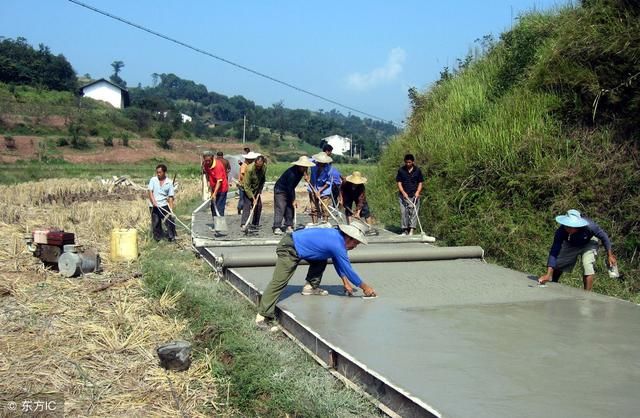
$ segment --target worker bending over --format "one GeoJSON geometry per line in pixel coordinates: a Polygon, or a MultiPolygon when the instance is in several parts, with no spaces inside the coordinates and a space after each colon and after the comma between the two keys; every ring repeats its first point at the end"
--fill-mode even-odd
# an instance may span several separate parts
{"type": "Polygon", "coordinates": [[[583,268],[583,281],[584,289],[590,291],[592,287],[595,273],[595,263],[599,244],[598,239],[602,242],[608,254],[608,266],[616,266],[617,262],[608,235],[595,222],[588,218],[582,217],[579,211],[572,209],[565,215],[556,216],[556,220],[560,225],[555,234],[553,243],[550,250],[547,265],[547,273],[538,279],[539,283],[543,284],[549,281],[558,282],[562,272],[571,272],[577,261],[577,257],[581,256],[583,268]]]}
{"type": "Polygon", "coordinates": [[[354,249],[361,243],[366,244],[366,239],[361,227],[354,222],[350,225],[339,225],[339,229],[329,228],[309,228],[293,232],[284,236],[276,248],[277,260],[272,279],[265,290],[261,298],[256,319],[256,325],[260,328],[269,329],[271,324],[267,323],[274,319],[276,303],[302,260],[308,261],[309,265],[305,284],[302,291],[302,295],[328,295],[327,291],[319,287],[328,259],[331,259],[338,275],[342,280],[345,291],[350,296],[353,292],[352,284],[361,288],[368,298],[376,295],[375,290],[361,280],[357,273],[352,268],[347,251],[354,249]]]}
{"type": "Polygon", "coordinates": [[[355,171],[349,176],[347,176],[340,189],[340,195],[339,200],[344,207],[347,223],[350,223],[352,216],[363,221],[369,225],[371,216],[366,197],[365,186],[367,179],[359,171],[355,171]],[[352,207],[355,203],[355,209],[352,207]]]}
{"type": "Polygon", "coordinates": [[[309,182],[308,168],[316,165],[306,156],[302,156],[296,161],[291,163],[292,167],[288,168],[277,180],[274,187],[274,217],[273,232],[277,235],[282,235],[283,217],[284,219],[284,226],[287,232],[293,232],[294,214],[294,206],[297,207],[295,190],[301,179],[304,177],[306,182],[309,182]]]}
{"type": "Polygon", "coordinates": [[[246,172],[243,178],[244,199],[241,220],[241,226],[245,229],[248,223],[256,227],[259,226],[262,208],[261,194],[266,180],[266,160],[264,156],[258,155],[254,162],[248,165],[246,172]],[[251,219],[248,218],[253,214],[251,219]]]}

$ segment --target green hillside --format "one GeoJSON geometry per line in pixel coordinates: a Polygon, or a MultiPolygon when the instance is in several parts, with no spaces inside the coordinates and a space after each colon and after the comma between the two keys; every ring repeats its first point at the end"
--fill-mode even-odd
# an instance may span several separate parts
{"type": "MultiPolygon", "coordinates": [[[[574,207],[595,220],[610,234],[626,280],[622,283],[599,274],[594,290],[640,301],[640,276],[638,272],[640,239],[640,161],[638,154],[640,119],[640,9],[637,2],[618,0],[586,0],[580,5],[544,13],[535,12],[520,17],[518,25],[495,40],[486,36],[477,48],[482,52],[470,55],[454,70],[445,69],[440,80],[424,92],[410,91],[413,110],[406,131],[384,152],[378,173],[373,180],[371,198],[381,220],[389,224],[398,224],[399,214],[393,179],[405,153],[413,152],[427,177],[421,217],[426,230],[448,244],[476,244],[484,247],[489,257],[506,266],[537,274],[543,273],[555,227],[554,216],[574,207]]],[[[563,281],[581,287],[577,268],[573,275],[563,281]]],[[[605,272],[604,261],[600,256],[598,272],[605,272]]]]}
{"type": "MultiPolygon", "coordinates": [[[[392,123],[362,118],[333,109],[328,111],[286,108],[282,101],[263,107],[240,95],[230,97],[208,90],[206,86],[170,73],[151,73],[152,86],[128,87],[132,105],[123,110],[117,110],[103,103],[79,96],[79,88],[93,79],[88,73],[78,78],[70,62],[61,54],[55,55],[44,45],[34,48],[23,38],[12,39],[0,37],[0,135],[69,135],[66,141],[80,149],[87,143],[80,138],[91,136],[104,137],[107,144],[113,137],[146,137],[182,139],[196,138],[216,142],[239,142],[244,135],[247,141],[256,142],[274,158],[284,160],[294,158],[301,154],[316,152],[323,138],[336,134],[351,137],[365,159],[377,158],[380,149],[399,129],[392,123]],[[193,119],[189,122],[183,123],[181,113],[187,114],[193,119]]],[[[115,60],[111,65],[114,71],[109,78],[114,83],[126,88],[126,64],[115,60]]]]}

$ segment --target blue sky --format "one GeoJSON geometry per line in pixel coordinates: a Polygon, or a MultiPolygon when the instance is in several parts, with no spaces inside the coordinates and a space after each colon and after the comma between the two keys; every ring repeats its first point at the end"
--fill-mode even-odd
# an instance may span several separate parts
{"type": "MultiPolygon", "coordinates": [[[[82,0],[88,4],[246,66],[369,113],[398,122],[408,115],[407,89],[412,86],[424,89],[437,79],[441,68],[454,65],[456,58],[463,57],[473,45],[474,40],[490,33],[497,35],[511,25],[512,17],[534,8],[547,9],[560,5],[562,0],[419,1],[345,0],[341,1],[327,0],[320,2],[285,0],[207,1],[131,0],[82,0]]],[[[120,76],[131,86],[151,84],[151,73],[173,73],[206,85],[208,89],[227,95],[240,94],[264,106],[283,100],[286,107],[330,110],[335,106],[258,77],[102,16],[64,0],[3,0],[0,12],[0,36],[26,38],[33,46],[43,42],[55,53],[65,54],[79,75],[88,73],[94,78],[107,77],[112,73],[111,62],[119,59],[126,64],[120,76]]]]}

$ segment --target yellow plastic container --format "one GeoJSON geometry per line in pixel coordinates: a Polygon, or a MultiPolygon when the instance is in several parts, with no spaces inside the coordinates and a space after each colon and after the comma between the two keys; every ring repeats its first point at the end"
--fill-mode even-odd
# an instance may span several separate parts
{"type": "Polygon", "coordinates": [[[134,260],[138,257],[137,236],[137,229],[129,229],[117,228],[112,230],[111,237],[111,261],[130,261],[134,260]]]}

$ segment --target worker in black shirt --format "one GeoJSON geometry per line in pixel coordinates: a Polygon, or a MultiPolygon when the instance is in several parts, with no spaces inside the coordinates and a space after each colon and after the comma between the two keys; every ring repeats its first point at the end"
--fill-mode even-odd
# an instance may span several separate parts
{"type": "Polygon", "coordinates": [[[307,156],[302,156],[296,161],[290,164],[293,166],[289,168],[279,177],[274,187],[274,218],[273,231],[275,235],[283,235],[282,225],[284,217],[284,226],[287,232],[293,232],[294,205],[296,204],[295,193],[295,189],[302,178],[305,177],[309,183],[308,172],[308,167],[316,166],[307,156]]]}
{"type": "Polygon", "coordinates": [[[340,188],[340,196],[339,200],[343,205],[345,210],[345,214],[347,218],[347,223],[350,223],[352,217],[360,219],[370,225],[370,216],[371,216],[366,198],[365,187],[367,180],[359,171],[354,171],[351,175],[347,176],[340,188]],[[351,207],[355,204],[355,208],[351,207]]]}
{"type": "Polygon", "coordinates": [[[404,165],[398,171],[396,178],[397,185],[399,192],[399,198],[401,213],[401,226],[403,231],[402,235],[413,235],[419,214],[420,200],[419,200],[423,187],[424,178],[420,168],[415,165],[415,157],[411,154],[406,154],[404,158],[404,165]]]}

